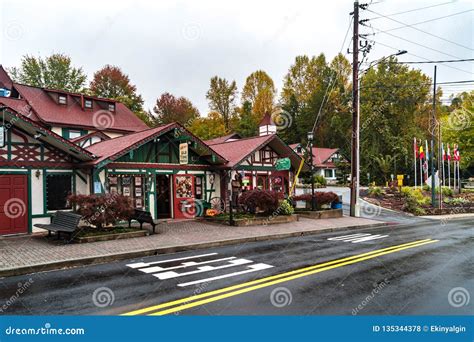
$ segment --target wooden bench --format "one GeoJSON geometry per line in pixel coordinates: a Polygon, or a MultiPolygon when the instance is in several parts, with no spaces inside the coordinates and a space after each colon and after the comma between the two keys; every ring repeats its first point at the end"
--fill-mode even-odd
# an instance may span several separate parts
{"type": "Polygon", "coordinates": [[[142,230],[143,226],[143,223],[149,223],[153,228],[153,234],[155,234],[155,230],[156,224],[154,221],[150,212],[139,209],[134,209],[134,213],[132,215],[129,219],[129,227],[130,229],[132,220],[136,220],[140,223],[140,227],[142,230]]]}
{"type": "Polygon", "coordinates": [[[48,236],[51,236],[51,231],[55,231],[57,234],[59,240],[60,237],[60,233],[63,232],[69,233],[71,237],[78,225],[82,217],[81,215],[77,214],[71,212],[57,211],[51,219],[51,224],[36,224],[33,226],[47,230],[48,230],[48,236]]]}

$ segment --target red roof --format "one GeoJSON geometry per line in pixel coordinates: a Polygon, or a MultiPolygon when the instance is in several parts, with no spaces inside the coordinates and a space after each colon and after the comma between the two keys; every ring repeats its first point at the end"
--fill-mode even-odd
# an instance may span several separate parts
{"type": "Polygon", "coordinates": [[[230,134],[212,139],[207,140],[203,141],[208,145],[212,145],[221,143],[225,142],[230,139],[239,139],[241,138],[239,134],[237,133],[232,133],[230,134]]]}
{"type": "Polygon", "coordinates": [[[1,65],[0,66],[0,88],[4,88],[11,89],[13,83],[11,79],[1,65]]]}
{"type": "Polygon", "coordinates": [[[301,160],[299,156],[275,134],[270,135],[260,136],[241,139],[212,145],[211,148],[228,160],[228,163],[224,167],[234,167],[238,165],[248,158],[256,151],[267,145],[271,147],[282,157],[289,157],[294,167],[297,168],[301,160]]]}
{"type": "Polygon", "coordinates": [[[148,138],[165,131],[169,128],[174,127],[173,123],[149,129],[119,137],[94,144],[86,148],[90,152],[99,157],[98,159],[94,160],[94,164],[97,164],[106,159],[122,155],[128,151],[132,150],[139,144],[148,138]]]}
{"type": "Polygon", "coordinates": [[[26,116],[33,121],[37,122],[40,120],[39,119],[36,114],[32,108],[25,100],[5,97],[0,97],[0,104],[7,106],[16,112],[26,116]]]}
{"type": "MultiPolygon", "coordinates": [[[[94,124],[94,114],[103,109],[97,104],[97,100],[93,100],[93,107],[97,109],[87,110],[83,110],[80,104],[80,94],[64,93],[68,95],[67,105],[61,105],[55,102],[46,89],[17,84],[15,82],[14,86],[33,108],[42,122],[52,125],[56,124],[61,126],[97,129],[97,124],[94,124]]],[[[124,105],[120,102],[116,102],[110,127],[106,130],[115,131],[131,132],[140,131],[149,127],[124,105]]]]}
{"type": "MultiPolygon", "coordinates": [[[[327,160],[330,159],[332,155],[338,152],[340,150],[337,148],[325,148],[313,147],[312,151],[313,153],[313,165],[317,167],[331,168],[335,168],[335,164],[331,161],[327,160]]],[[[293,149],[295,149],[299,144],[292,144],[289,146],[293,149]]]]}
{"type": "MultiPolygon", "coordinates": [[[[108,121],[112,124],[107,126],[107,131],[134,132],[145,130],[149,127],[123,104],[111,99],[106,99],[58,90],[47,89],[14,83],[0,64],[0,87],[5,87],[9,89],[15,88],[20,94],[24,101],[31,106],[37,116],[35,119],[43,122],[49,125],[55,125],[69,127],[76,127],[86,129],[98,129],[97,125],[101,123],[100,119],[94,118],[94,114],[100,110],[107,110],[108,103],[115,103],[115,110],[112,114],[112,120],[108,121]],[[53,100],[58,93],[63,94],[67,96],[67,105],[62,105],[53,100]],[[92,100],[93,104],[93,109],[82,109],[81,102],[83,97],[92,100]],[[98,123],[94,124],[94,121],[98,121],[98,123]]],[[[2,102],[9,98],[1,98],[2,102]]]]}
{"type": "MultiPolygon", "coordinates": [[[[31,135],[41,133],[41,140],[58,148],[80,160],[90,160],[95,157],[93,154],[79,146],[48,129],[44,127],[34,120],[32,118],[33,115],[29,115],[25,113],[21,113],[11,106],[7,105],[7,109],[4,113],[5,119],[10,122],[15,126],[19,127],[31,135]]],[[[0,102],[15,102],[15,100],[7,98],[0,98],[0,102]]],[[[16,100],[20,103],[23,102],[16,100]]],[[[22,110],[22,107],[18,108],[22,110]]]]}
{"type": "Polygon", "coordinates": [[[271,125],[275,125],[271,116],[269,113],[266,113],[263,117],[259,124],[259,128],[260,126],[271,125]]]}
{"type": "Polygon", "coordinates": [[[265,145],[269,141],[273,138],[273,135],[266,135],[268,136],[254,137],[241,139],[212,145],[211,148],[226,159],[228,160],[228,164],[226,166],[232,167],[241,162],[245,159],[252,153],[257,150],[257,147],[265,145]]]}
{"type": "MultiPolygon", "coordinates": [[[[99,158],[93,161],[93,164],[97,164],[107,159],[116,159],[128,152],[135,149],[158,136],[167,132],[174,128],[179,127],[182,129],[186,130],[186,133],[207,148],[207,145],[188,131],[178,123],[171,123],[165,125],[130,134],[112,139],[103,141],[92,145],[85,149],[90,152],[99,157],[99,158]]],[[[225,158],[221,155],[213,150],[212,148],[208,147],[209,151],[215,153],[222,163],[226,162],[225,158]]]]}

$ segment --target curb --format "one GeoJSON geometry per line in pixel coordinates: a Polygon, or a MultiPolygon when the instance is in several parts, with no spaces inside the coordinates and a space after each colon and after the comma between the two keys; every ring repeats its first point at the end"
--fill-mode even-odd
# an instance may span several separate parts
{"type": "Polygon", "coordinates": [[[302,231],[269,235],[213,241],[186,245],[165,247],[115,254],[111,254],[94,257],[72,259],[55,262],[34,265],[0,270],[0,278],[23,275],[62,269],[66,268],[83,266],[99,264],[116,261],[139,258],[149,256],[174,253],[201,249],[218,247],[239,244],[243,243],[276,240],[287,238],[312,235],[337,231],[357,229],[370,229],[396,225],[395,223],[383,222],[378,223],[330,228],[306,231],[302,231]]]}

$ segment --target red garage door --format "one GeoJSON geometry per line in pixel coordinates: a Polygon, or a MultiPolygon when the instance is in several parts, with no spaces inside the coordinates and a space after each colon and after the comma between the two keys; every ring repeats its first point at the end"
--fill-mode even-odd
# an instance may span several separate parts
{"type": "Polygon", "coordinates": [[[28,207],[27,184],[27,175],[0,175],[0,235],[9,234],[28,233],[28,207]]]}

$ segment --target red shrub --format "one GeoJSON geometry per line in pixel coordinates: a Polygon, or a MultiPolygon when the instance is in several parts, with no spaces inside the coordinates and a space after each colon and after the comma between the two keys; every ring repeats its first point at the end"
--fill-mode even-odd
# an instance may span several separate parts
{"type": "Polygon", "coordinates": [[[128,197],[117,194],[108,194],[104,195],[70,195],[68,198],[69,202],[75,207],[77,212],[82,215],[84,220],[100,229],[104,225],[114,224],[120,220],[127,220],[133,213],[133,206],[130,198],[128,197]]]}
{"type": "Polygon", "coordinates": [[[240,195],[238,200],[239,204],[243,206],[245,211],[252,213],[256,213],[257,209],[262,211],[266,213],[270,213],[278,209],[279,203],[279,199],[283,199],[283,195],[280,193],[272,191],[261,190],[255,189],[256,190],[245,191],[240,195]]]}
{"type": "MultiPolygon", "coordinates": [[[[315,193],[316,203],[318,207],[319,207],[324,204],[330,204],[334,202],[337,203],[339,202],[339,198],[337,194],[333,192],[324,192],[316,191],[315,193]]],[[[297,201],[305,201],[309,202],[313,199],[311,194],[301,194],[303,195],[299,195],[292,197],[292,200],[297,201]]]]}

